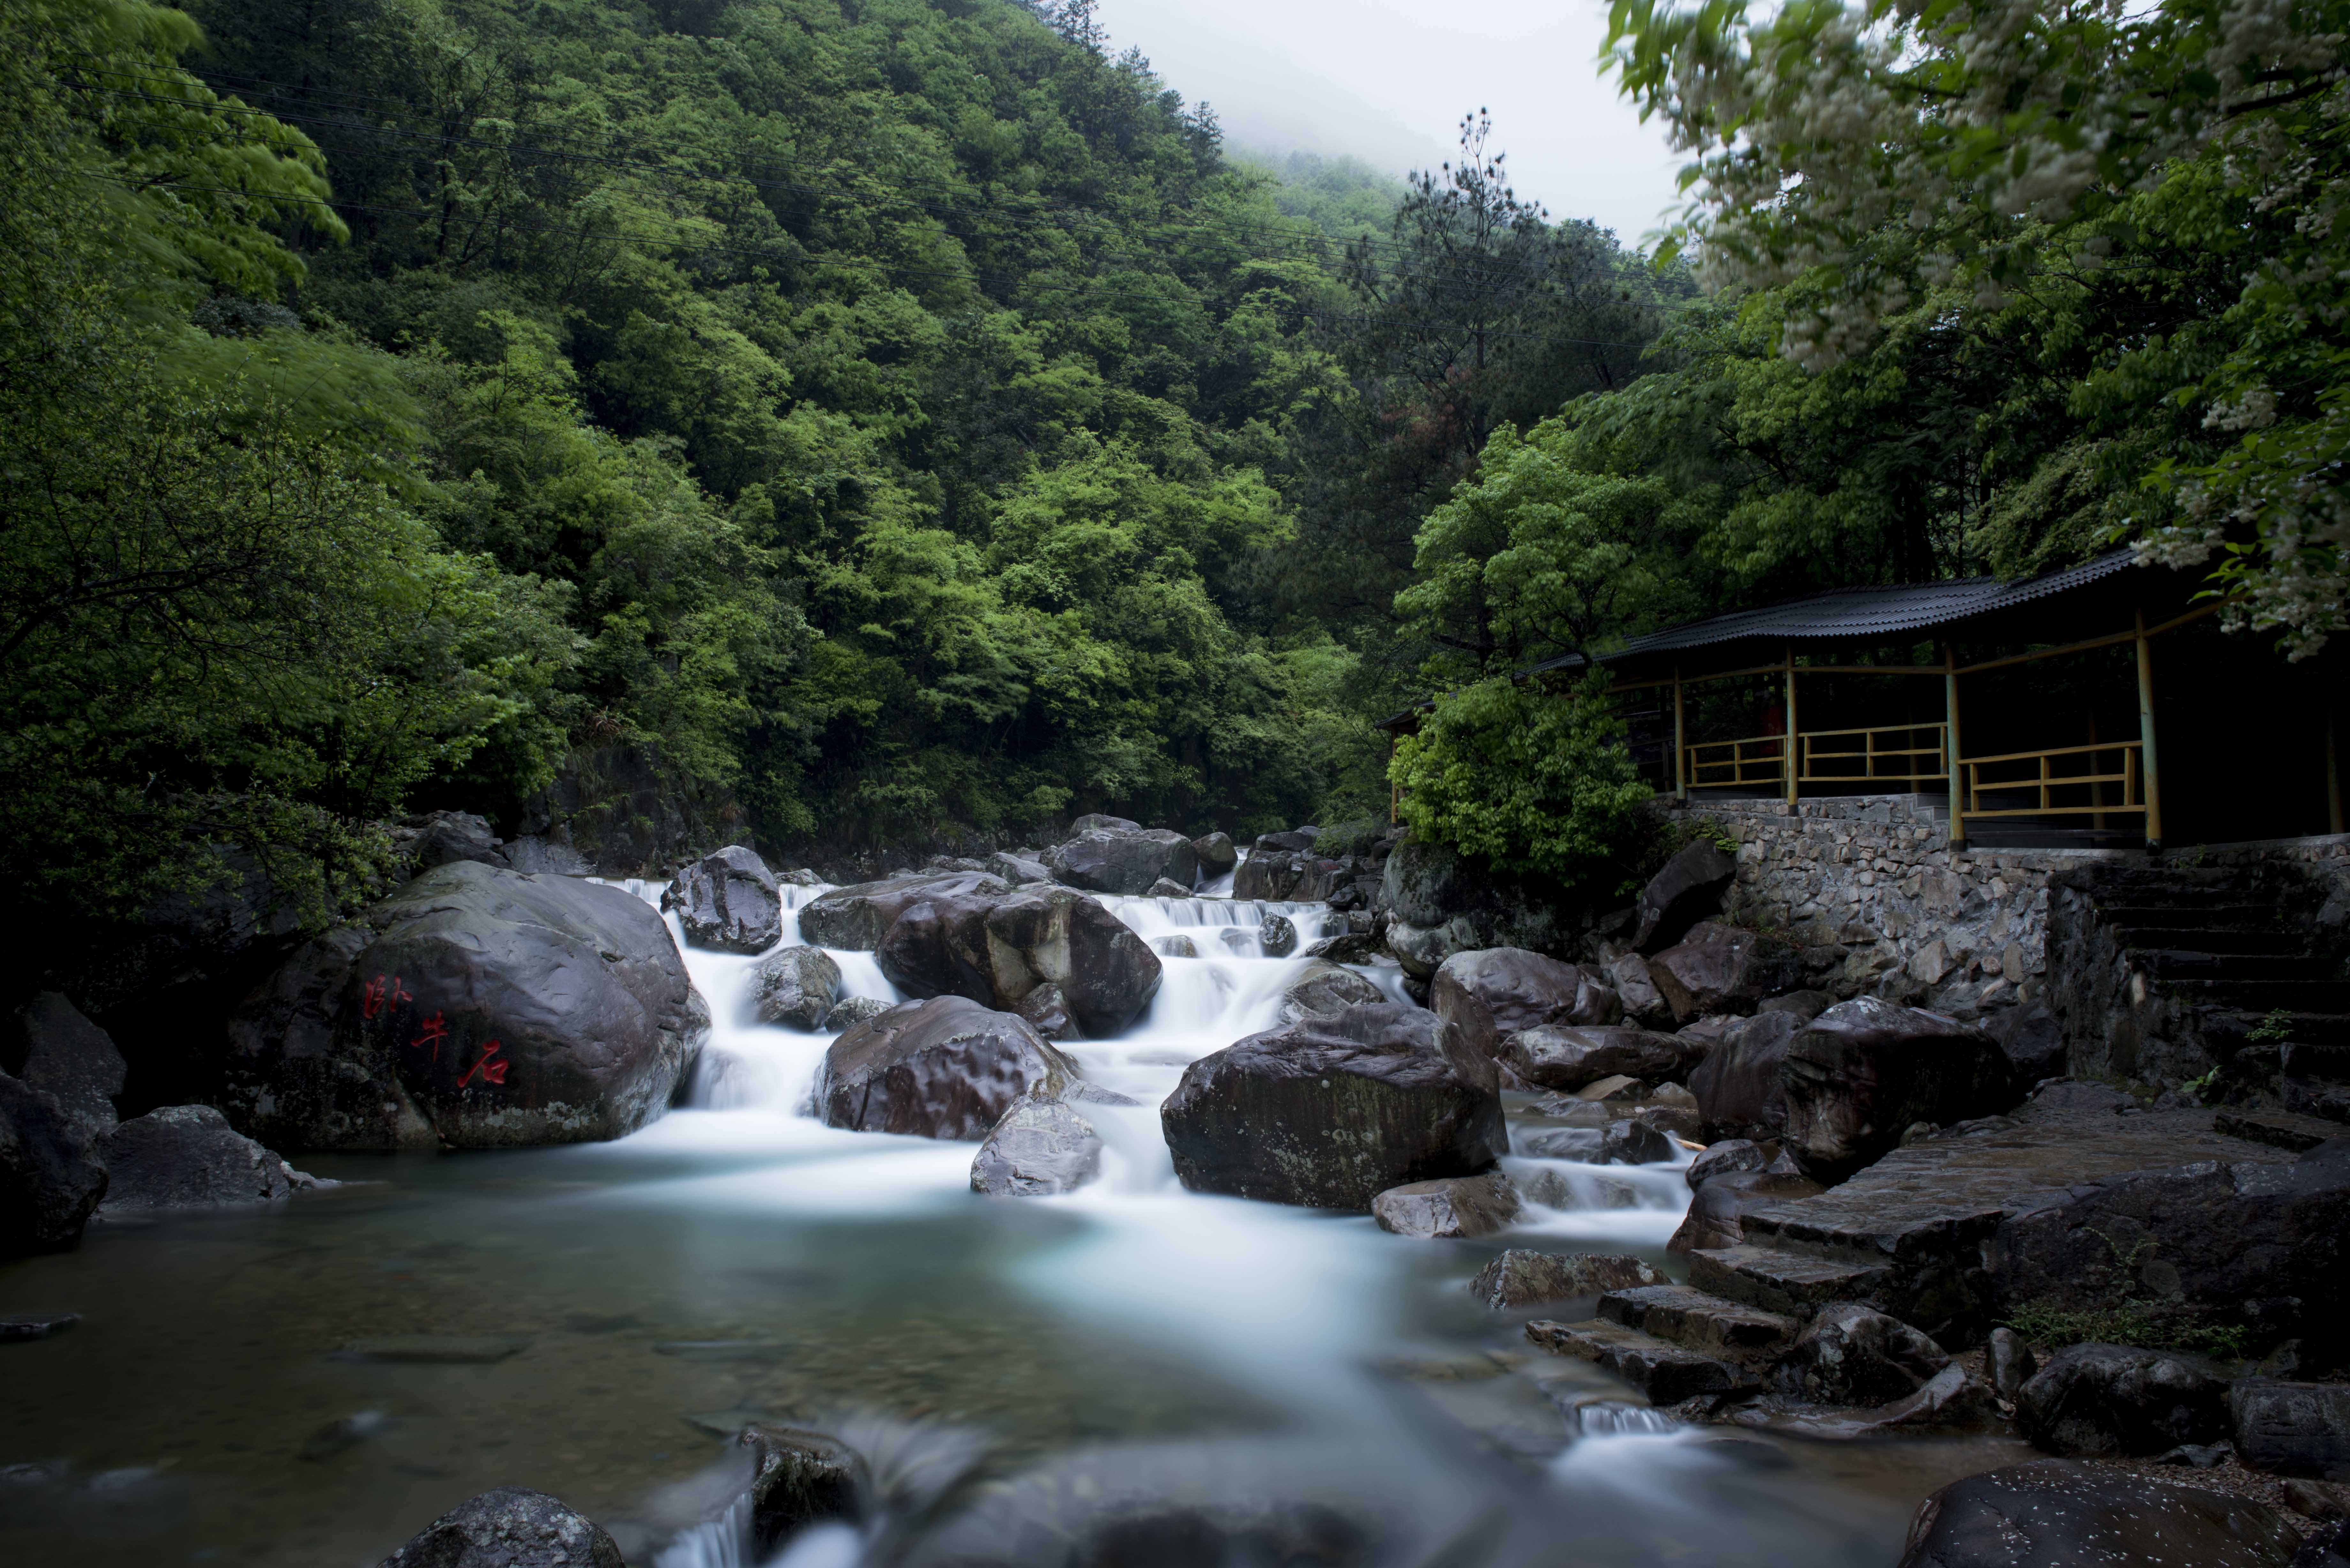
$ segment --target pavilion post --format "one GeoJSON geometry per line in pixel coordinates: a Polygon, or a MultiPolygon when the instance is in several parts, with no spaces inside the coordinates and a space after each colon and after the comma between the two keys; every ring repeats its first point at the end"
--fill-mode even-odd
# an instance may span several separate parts
{"type": "Polygon", "coordinates": [[[1783,749],[1784,800],[1792,805],[1798,799],[1798,720],[1794,658],[1791,643],[1785,653],[1785,738],[1783,749]]]}
{"type": "Polygon", "coordinates": [[[2141,736],[2141,759],[2147,848],[2157,852],[2162,847],[2163,833],[2153,688],[2153,674],[2150,641],[2146,632],[2143,610],[2136,618],[2136,646],[2141,736]]]}
{"type": "Polygon", "coordinates": [[[1949,846],[1952,851],[1963,850],[1966,843],[1965,822],[1965,777],[1960,760],[1960,726],[1958,680],[1953,644],[1944,644],[1945,701],[1945,765],[1948,772],[1950,826],[1949,846]]]}
{"type": "Polygon", "coordinates": [[[1683,687],[1679,672],[1676,667],[1673,679],[1674,728],[1674,756],[1673,775],[1676,799],[1686,805],[1688,797],[1688,785],[1685,764],[1686,747],[1683,687]]]}

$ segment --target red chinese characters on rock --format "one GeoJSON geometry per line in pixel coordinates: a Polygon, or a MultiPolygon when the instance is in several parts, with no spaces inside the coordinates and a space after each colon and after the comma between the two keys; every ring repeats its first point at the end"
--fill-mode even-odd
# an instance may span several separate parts
{"type": "Polygon", "coordinates": [[[498,1057],[503,1049],[502,1041],[494,1039],[487,1044],[481,1056],[459,1081],[458,1087],[463,1088],[473,1083],[477,1075],[484,1085],[504,1085],[510,1063],[498,1057]]]}
{"type": "Polygon", "coordinates": [[[440,1044],[448,1037],[449,1032],[443,1012],[435,1012],[421,1021],[418,1037],[410,1043],[411,1049],[431,1048],[431,1060],[437,1062],[440,1044]]]}
{"type": "Polygon", "coordinates": [[[361,1012],[363,1020],[372,1021],[390,1007],[413,1000],[412,994],[404,988],[399,976],[387,977],[382,973],[362,985],[361,1012]]]}

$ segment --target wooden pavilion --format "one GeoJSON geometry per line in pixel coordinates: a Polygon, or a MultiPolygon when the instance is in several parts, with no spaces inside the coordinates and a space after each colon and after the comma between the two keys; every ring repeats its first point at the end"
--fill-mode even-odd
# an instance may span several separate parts
{"type": "MultiPolygon", "coordinates": [[[[1634,753],[1656,787],[1682,797],[1907,793],[1943,797],[1951,844],[2119,845],[2235,841],[2345,830],[2337,740],[2345,695],[2340,650],[2289,665],[2264,637],[2222,633],[2202,573],[2139,566],[2126,548],[2078,566],[2012,583],[1990,577],[1842,589],[1665,628],[1597,655],[1629,726],[1634,753]]],[[[1570,654],[1521,672],[1537,681],[1580,675],[1587,661],[1570,654]]]]}

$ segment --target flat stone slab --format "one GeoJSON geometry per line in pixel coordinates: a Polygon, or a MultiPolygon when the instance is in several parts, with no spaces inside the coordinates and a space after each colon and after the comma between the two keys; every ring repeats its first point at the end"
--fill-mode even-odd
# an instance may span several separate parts
{"type": "Polygon", "coordinates": [[[1731,1361],[1704,1355],[1617,1323],[1595,1319],[1569,1325],[1547,1319],[1528,1324],[1525,1332],[1529,1341],[1547,1350],[1592,1362],[1641,1391],[1656,1406],[1670,1406],[1698,1396],[1725,1393],[1756,1386],[1756,1374],[1731,1361]]]}
{"type": "Polygon", "coordinates": [[[387,1363],[433,1364],[494,1364],[508,1358],[527,1347],[531,1340],[519,1336],[399,1335],[359,1340],[348,1344],[340,1355],[349,1358],[387,1363]]]}
{"type": "Polygon", "coordinates": [[[1888,1272],[1883,1266],[1748,1245],[1695,1251],[1690,1254],[1690,1282],[1700,1291],[1768,1313],[1807,1320],[1819,1306],[1832,1302],[1866,1299],[1888,1272]]]}
{"type": "Polygon", "coordinates": [[[68,1330],[81,1323],[80,1314],[73,1313],[16,1314],[0,1316],[0,1343],[24,1342],[47,1338],[68,1330]]]}
{"type": "Polygon", "coordinates": [[[2334,1137],[2350,1136],[2350,1125],[2286,1111],[2251,1111],[2220,1110],[2215,1114],[2214,1130],[2224,1137],[2262,1144],[2293,1154],[2303,1152],[2334,1137]]]}
{"type": "Polygon", "coordinates": [[[1603,1318],[1711,1355],[1751,1357],[1771,1355],[1794,1339],[1803,1327],[1798,1319],[1742,1304],[1684,1285],[1661,1284],[1612,1292],[1601,1298],[1596,1312],[1603,1318]]]}

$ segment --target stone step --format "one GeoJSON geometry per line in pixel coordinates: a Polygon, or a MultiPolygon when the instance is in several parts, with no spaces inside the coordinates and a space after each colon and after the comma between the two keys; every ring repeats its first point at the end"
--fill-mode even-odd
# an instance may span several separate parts
{"type": "Polygon", "coordinates": [[[2142,950],[2172,950],[2208,954],[2247,954],[2306,956],[2308,944],[2294,933],[2280,931],[2265,924],[2234,927],[2202,925],[2115,925],[2109,929],[2123,947],[2142,950]]]}
{"type": "Polygon", "coordinates": [[[2254,890],[2242,871],[2226,867],[2195,867],[2174,866],[2101,867],[2089,872],[2082,882],[2100,907],[2175,903],[2190,898],[2229,898],[2237,902],[2251,902],[2254,890]]]}
{"type": "Polygon", "coordinates": [[[2223,1135],[2298,1154],[2345,1133],[2341,1121],[2285,1111],[2262,1111],[2222,1109],[2215,1116],[2214,1129],[2223,1135]]]}
{"type": "Polygon", "coordinates": [[[1599,1317],[1705,1354],[1749,1360],[1772,1355],[1793,1341],[1803,1326],[1797,1319],[1737,1303],[1689,1286],[1666,1284],[1616,1291],[1600,1297],[1596,1309],[1599,1317]]]}
{"type": "Polygon", "coordinates": [[[2212,904],[2201,893],[2176,904],[2100,904],[2098,913],[2107,925],[2129,930],[2165,929],[2184,929],[2274,930],[2277,927],[2276,910],[2272,906],[2262,904],[2212,904]]]}
{"type": "Polygon", "coordinates": [[[1761,1311],[1806,1320],[1822,1305],[1835,1301],[1864,1299],[1887,1272],[1883,1267],[1751,1245],[1692,1251],[1690,1255],[1690,1283],[1700,1290],[1761,1311]]]}
{"type": "Polygon", "coordinates": [[[2340,981],[2342,970],[2341,961],[2330,955],[2284,953],[2272,949],[2266,952],[2204,951],[2168,947],[2137,950],[2136,958],[2153,975],[2161,980],[2200,979],[2227,982],[2314,982],[2340,981]]]}
{"type": "Polygon", "coordinates": [[[2200,1006],[2265,1014],[2274,1010],[2293,1013],[2350,1014],[2350,981],[2336,980],[2251,980],[2163,977],[2160,981],[2164,989],[2182,1001],[2200,1006]]]}
{"type": "Polygon", "coordinates": [[[1733,1360],[1708,1355],[1614,1322],[1594,1319],[1572,1324],[1539,1319],[1525,1325],[1528,1341],[1554,1353],[1590,1361],[1639,1390],[1656,1407],[1669,1407],[1698,1396],[1731,1393],[1760,1386],[1757,1373],[1733,1360]]]}
{"type": "Polygon", "coordinates": [[[2222,1043],[2229,1053],[2254,1044],[2265,1044],[2272,1051],[2281,1041],[2293,1049],[2341,1054],[2343,1070],[2313,1070],[2312,1075],[2350,1079],[2350,1015],[2322,1012],[2287,1012],[2272,1026],[2270,1013],[2234,1009],[2207,1011],[2198,1022],[2207,1040],[2222,1043]],[[2257,1031],[2264,1041],[2254,1043],[2249,1037],[2257,1031]]]}

